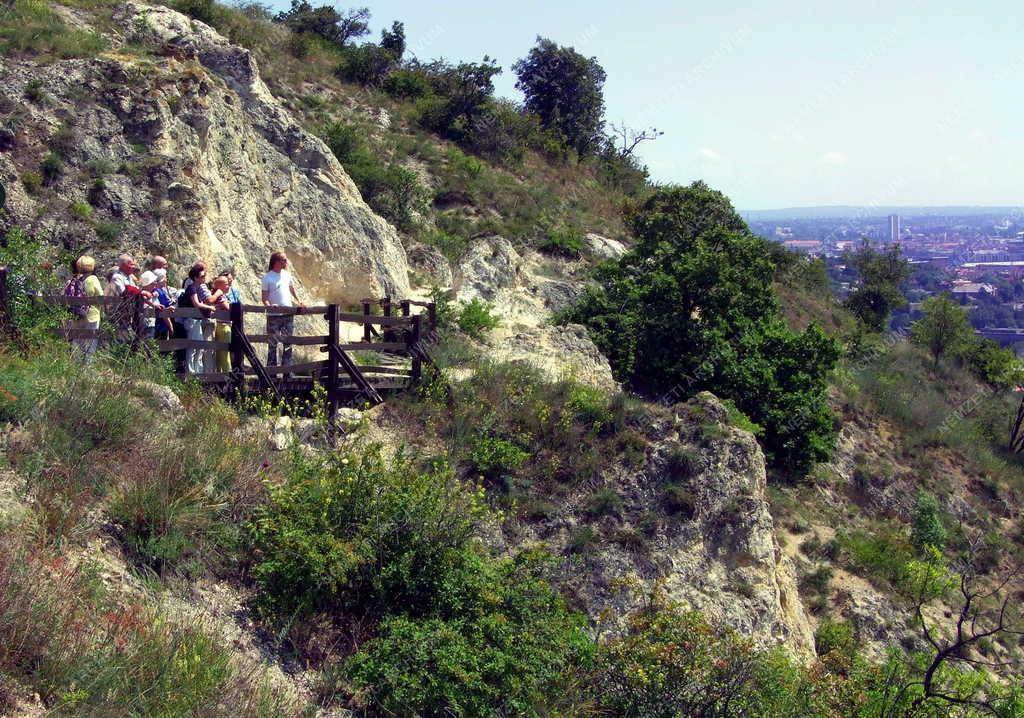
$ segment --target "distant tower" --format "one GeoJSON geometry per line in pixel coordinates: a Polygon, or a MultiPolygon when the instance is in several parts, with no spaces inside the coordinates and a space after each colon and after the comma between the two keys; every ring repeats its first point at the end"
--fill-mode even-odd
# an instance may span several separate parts
{"type": "Polygon", "coordinates": [[[897,214],[893,214],[888,216],[889,224],[890,242],[894,243],[898,243],[900,238],[900,216],[897,214]]]}

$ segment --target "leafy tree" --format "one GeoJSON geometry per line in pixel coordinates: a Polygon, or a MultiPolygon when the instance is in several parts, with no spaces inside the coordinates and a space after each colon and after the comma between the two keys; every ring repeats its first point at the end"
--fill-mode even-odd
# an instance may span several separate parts
{"type": "Polygon", "coordinates": [[[390,74],[397,66],[393,56],[391,52],[372,43],[365,43],[361,45],[345,48],[343,62],[336,68],[335,73],[340,79],[371,87],[378,87],[382,85],[390,74]]]}
{"type": "Polygon", "coordinates": [[[603,138],[602,131],[604,110],[603,87],[606,75],[596,58],[586,58],[572,48],[558,45],[550,40],[538,37],[535,45],[526,57],[512,65],[518,79],[516,87],[525,94],[525,110],[539,115],[543,126],[560,134],[568,145],[576,149],[580,155],[590,154],[599,149],[603,138]]]}
{"type": "Polygon", "coordinates": [[[390,30],[382,29],[380,47],[390,53],[395,62],[401,62],[406,49],[406,40],[404,24],[398,21],[394,21],[390,30]]]}
{"type": "Polygon", "coordinates": [[[973,341],[974,335],[967,317],[967,310],[951,300],[947,295],[943,294],[926,298],[922,304],[923,317],[911,325],[911,341],[927,349],[931,354],[936,365],[942,356],[949,354],[956,355],[966,348],[973,341]]]}
{"type": "Polygon", "coordinates": [[[833,421],[826,402],[827,378],[839,357],[838,344],[813,325],[797,335],[781,320],[772,284],[775,269],[767,242],[751,233],[725,196],[699,181],[690,186],[661,188],[627,217],[637,243],[617,264],[607,264],[597,271],[600,288],[588,290],[580,303],[564,314],[564,319],[585,324],[611,363],[617,377],[641,393],[678,400],[706,389],[735,401],[737,407],[764,428],[764,445],[776,463],[799,471],[829,455],[833,437],[833,421]]]}
{"type": "Polygon", "coordinates": [[[480,63],[461,63],[454,66],[440,59],[424,65],[412,64],[410,69],[423,71],[429,79],[433,93],[421,99],[417,104],[420,115],[420,122],[423,126],[455,141],[465,141],[474,122],[487,113],[494,89],[493,77],[502,71],[493,59],[485,56],[480,63]]]}
{"type": "Polygon", "coordinates": [[[342,12],[329,5],[314,7],[306,0],[291,0],[291,9],[278,13],[274,20],[285,25],[294,32],[316,35],[340,47],[345,47],[349,42],[369,34],[369,20],[371,16],[368,7],[357,8],[342,12]]]}
{"type": "Polygon", "coordinates": [[[901,285],[911,275],[908,261],[902,257],[899,245],[892,244],[880,252],[875,249],[865,240],[856,252],[847,256],[847,262],[856,269],[859,279],[859,285],[848,297],[846,305],[857,318],[874,331],[884,331],[892,311],[907,304],[901,290],[901,285]]]}

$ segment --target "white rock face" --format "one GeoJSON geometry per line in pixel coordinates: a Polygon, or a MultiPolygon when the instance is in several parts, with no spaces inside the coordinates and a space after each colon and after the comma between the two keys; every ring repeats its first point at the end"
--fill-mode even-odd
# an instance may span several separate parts
{"type": "Polygon", "coordinates": [[[515,287],[520,279],[523,263],[523,259],[507,239],[499,236],[494,236],[474,241],[460,262],[454,277],[454,286],[457,300],[464,302],[479,299],[492,302],[498,299],[502,291],[515,287]]]}
{"type": "Polygon", "coordinates": [[[589,251],[596,259],[603,260],[614,260],[618,259],[626,253],[627,249],[621,242],[593,233],[586,233],[585,238],[586,244],[589,251]]]}
{"type": "MultiPolygon", "coordinates": [[[[105,263],[122,251],[166,254],[179,278],[194,260],[205,259],[214,270],[233,266],[245,300],[259,300],[259,281],[272,251],[287,250],[304,300],[354,302],[365,296],[408,295],[407,260],[396,230],[364,204],[356,188],[328,147],[303,129],[268,90],[249,51],[233,45],[209,27],[167,8],[128,2],[118,9],[115,20],[126,41],[150,47],[160,56],[151,64],[126,54],[110,53],[94,59],[62,61],[47,67],[11,62],[5,81],[9,97],[20,96],[25,83],[37,79],[52,102],[40,109],[56,128],[64,116],[76,139],[57,190],[70,198],[88,197],[97,210],[120,221],[123,234],[105,247],[87,227],[35,224],[33,200],[21,192],[11,206],[18,220],[33,223],[56,241],[71,239],[105,263]],[[101,186],[93,187],[86,166],[98,160],[132,170],[106,173],[101,186]]],[[[12,153],[0,152],[0,177],[9,188],[23,170],[12,153]]]]}
{"type": "Polygon", "coordinates": [[[616,581],[631,575],[648,587],[659,580],[671,598],[729,626],[762,646],[785,645],[797,656],[810,660],[814,650],[813,631],[798,594],[794,567],[777,542],[766,493],[765,458],[753,435],[728,424],[727,410],[715,396],[704,393],[675,409],[675,417],[657,418],[642,430],[650,444],[641,466],[609,466],[602,471],[604,485],[618,493],[623,505],[617,514],[596,519],[587,513],[594,486],[584,486],[569,496],[547,523],[531,526],[535,539],[546,543],[556,553],[565,553],[575,529],[589,522],[603,539],[583,559],[587,566],[572,586],[592,615],[611,605],[619,616],[637,605],[637,598],[616,588],[616,581]],[[688,491],[690,507],[665,511],[665,486],[671,483],[688,491]],[[642,535],[642,549],[621,544],[615,536],[642,535]],[[655,526],[643,526],[653,513],[667,516],[655,526]],[[686,469],[680,469],[679,455],[686,455],[686,469]]]}
{"type": "Polygon", "coordinates": [[[497,358],[505,360],[522,361],[538,368],[551,380],[569,378],[613,392],[620,388],[614,379],[607,359],[600,352],[589,337],[585,328],[581,325],[571,324],[564,326],[539,326],[524,330],[495,345],[494,351],[497,358]]]}

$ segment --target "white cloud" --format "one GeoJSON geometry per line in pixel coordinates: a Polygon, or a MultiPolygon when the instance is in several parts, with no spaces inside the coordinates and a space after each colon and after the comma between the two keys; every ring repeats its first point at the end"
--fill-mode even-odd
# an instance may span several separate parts
{"type": "Polygon", "coordinates": [[[721,155],[713,149],[707,147],[703,147],[698,150],[697,154],[700,159],[710,162],[716,162],[721,160],[721,155]]]}
{"type": "Polygon", "coordinates": [[[979,142],[984,140],[986,136],[984,130],[980,128],[973,128],[968,135],[968,139],[973,142],[979,142]]]}
{"type": "Polygon", "coordinates": [[[845,153],[837,151],[827,151],[819,159],[820,163],[832,166],[841,166],[847,164],[848,158],[845,153]]]}

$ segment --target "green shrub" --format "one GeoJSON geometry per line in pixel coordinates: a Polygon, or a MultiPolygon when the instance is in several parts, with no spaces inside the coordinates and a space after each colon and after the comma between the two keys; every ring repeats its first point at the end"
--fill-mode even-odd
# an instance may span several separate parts
{"type": "Polygon", "coordinates": [[[727,410],[729,423],[733,426],[749,432],[757,436],[763,435],[763,427],[755,423],[742,411],[738,408],[733,400],[729,399],[721,401],[727,410]]]}
{"type": "Polygon", "coordinates": [[[661,718],[702,715],[819,715],[811,710],[810,684],[806,676],[781,650],[761,651],[726,627],[713,624],[696,612],[687,612],[667,599],[656,589],[644,607],[629,614],[625,630],[601,641],[597,653],[597,668],[589,682],[589,689],[601,714],[661,718]]]}
{"type": "Polygon", "coordinates": [[[850,623],[843,621],[834,621],[830,619],[824,619],[819,625],[815,633],[815,649],[818,656],[824,656],[834,652],[852,658],[857,648],[853,627],[850,623]]]}
{"type": "Polygon", "coordinates": [[[906,543],[889,534],[870,534],[858,531],[848,533],[840,532],[836,538],[840,547],[840,560],[856,572],[869,578],[887,588],[899,588],[904,584],[908,576],[908,564],[913,557],[906,543]]]}
{"type": "Polygon", "coordinates": [[[8,231],[0,248],[0,266],[8,266],[9,308],[13,316],[14,323],[24,339],[34,346],[52,341],[52,332],[61,326],[69,316],[67,310],[62,307],[34,300],[34,295],[61,293],[63,286],[53,270],[53,266],[67,266],[70,260],[53,247],[26,233],[20,227],[15,226],[8,231]]]}
{"type": "Polygon", "coordinates": [[[432,229],[420,235],[420,240],[425,244],[437,247],[441,252],[449,261],[454,262],[460,259],[465,252],[468,245],[468,241],[465,237],[452,234],[441,229],[432,229]]]}
{"type": "Polygon", "coordinates": [[[122,224],[116,221],[101,221],[94,224],[94,231],[99,241],[108,246],[113,244],[120,236],[123,230],[122,224]]]}
{"type": "Polygon", "coordinates": [[[544,252],[574,259],[579,259],[582,255],[584,240],[582,233],[577,230],[571,229],[567,230],[550,230],[545,240],[540,244],[539,249],[544,252]]]}
{"type": "Polygon", "coordinates": [[[71,205],[71,213],[76,217],[83,220],[87,220],[91,218],[92,214],[92,207],[87,203],[78,201],[71,205]]]}
{"type": "Polygon", "coordinates": [[[400,99],[408,99],[415,100],[426,96],[432,91],[429,79],[422,70],[414,69],[398,69],[388,75],[383,84],[384,91],[393,97],[400,99]]]}
{"type": "Polygon", "coordinates": [[[567,551],[572,554],[590,554],[597,550],[601,542],[601,538],[599,534],[593,527],[588,524],[581,524],[570,529],[567,544],[567,551]]]}
{"type": "Polygon", "coordinates": [[[359,189],[365,201],[376,211],[402,229],[410,229],[415,214],[422,211],[425,207],[426,193],[415,172],[407,168],[383,163],[378,157],[379,153],[369,150],[364,137],[364,131],[352,124],[335,123],[325,128],[324,139],[359,189]]]}
{"type": "Polygon", "coordinates": [[[486,513],[482,492],[456,479],[445,465],[428,472],[417,472],[401,455],[387,465],[377,446],[360,456],[331,455],[320,462],[296,457],[285,485],[271,489],[269,504],[259,509],[250,530],[258,556],[252,573],[262,589],[261,600],[264,610],[276,616],[320,610],[340,610],[421,614],[432,606],[441,590],[463,564],[477,523],[486,513]]]}
{"type": "Polygon", "coordinates": [[[621,514],[623,506],[623,502],[621,497],[617,491],[610,487],[600,487],[588,498],[586,510],[592,516],[617,516],[621,514]]]}
{"type": "Polygon", "coordinates": [[[475,591],[459,599],[460,611],[452,616],[423,618],[389,617],[381,626],[380,635],[366,645],[344,665],[343,674],[356,688],[361,702],[377,714],[440,716],[536,715],[545,707],[557,702],[570,668],[589,665],[592,645],[583,630],[585,617],[567,611],[563,600],[545,583],[535,557],[522,554],[514,560],[483,561],[473,567],[475,591]]]}
{"type": "Polygon", "coordinates": [[[33,171],[26,171],[21,174],[19,179],[27,192],[34,195],[41,189],[43,182],[42,176],[38,173],[33,171]]]}
{"type": "Polygon", "coordinates": [[[51,151],[46,154],[40,164],[40,171],[44,184],[48,186],[52,185],[59,179],[63,172],[64,166],[63,161],[59,155],[51,151]]]}
{"type": "Polygon", "coordinates": [[[696,505],[696,499],[691,489],[687,486],[675,483],[670,483],[665,485],[663,489],[662,502],[667,512],[680,516],[683,520],[688,520],[695,515],[696,505]]]}
{"type": "Polygon", "coordinates": [[[32,102],[41,103],[48,99],[43,90],[43,84],[41,79],[37,78],[33,78],[26,83],[23,90],[24,97],[32,102]]]}
{"type": "Polygon", "coordinates": [[[344,47],[343,52],[343,62],[336,68],[335,73],[341,80],[365,86],[378,87],[384,83],[395,64],[394,56],[382,47],[371,43],[365,43],[358,46],[344,47]]]}
{"type": "Polygon", "coordinates": [[[510,476],[515,473],[522,463],[529,458],[529,454],[514,443],[503,439],[486,436],[480,436],[473,442],[469,457],[473,470],[490,481],[503,481],[507,483],[510,476]]]}
{"type": "Polygon", "coordinates": [[[590,426],[593,433],[598,434],[615,429],[616,418],[613,406],[607,393],[599,388],[587,385],[580,384],[574,386],[570,389],[565,405],[566,415],[583,424],[590,426]]]}
{"type": "Polygon", "coordinates": [[[457,321],[457,325],[461,331],[476,340],[483,340],[485,333],[499,326],[501,320],[491,313],[492,306],[488,303],[477,298],[475,298],[461,308],[457,321]]]}
{"type": "Polygon", "coordinates": [[[923,553],[928,547],[932,547],[940,551],[946,546],[947,532],[942,522],[941,511],[937,500],[934,495],[924,491],[918,491],[912,517],[912,523],[911,542],[919,553],[923,553]]]}

